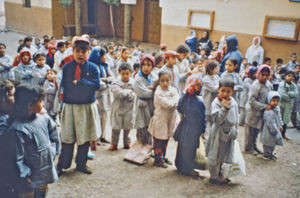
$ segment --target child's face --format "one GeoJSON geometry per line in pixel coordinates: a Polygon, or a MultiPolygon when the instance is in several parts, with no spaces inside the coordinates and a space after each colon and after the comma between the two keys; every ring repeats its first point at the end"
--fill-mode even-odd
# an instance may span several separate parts
{"type": "Polygon", "coordinates": [[[6,49],[5,48],[3,45],[0,45],[0,56],[4,56],[5,54],[6,49]]]}
{"type": "Polygon", "coordinates": [[[273,108],[279,105],[280,99],[278,98],[272,98],[270,102],[270,104],[272,107],[273,108]]]}
{"type": "Polygon", "coordinates": [[[87,49],[88,50],[83,50],[79,48],[75,48],[73,51],[74,58],[77,63],[79,64],[83,64],[85,63],[87,59],[89,54],[89,50],[87,49]]]}
{"type": "Polygon", "coordinates": [[[13,85],[8,92],[7,90],[6,97],[4,100],[0,101],[0,111],[4,112],[4,113],[8,114],[12,111],[14,102],[15,101],[14,96],[15,92],[15,88],[13,85]]]}
{"type": "Polygon", "coordinates": [[[55,54],[56,51],[55,48],[53,48],[50,50],[51,54],[55,54]]]}
{"type": "Polygon", "coordinates": [[[131,55],[134,50],[134,48],[129,48],[129,52],[131,55]]]}
{"type": "Polygon", "coordinates": [[[292,82],[294,78],[294,75],[293,74],[289,74],[285,76],[286,83],[287,82],[292,82]]]}
{"type": "Polygon", "coordinates": [[[130,54],[129,55],[129,50],[125,50],[122,54],[122,58],[125,60],[127,60],[128,59],[130,54]]]}
{"type": "Polygon", "coordinates": [[[265,62],[266,65],[271,66],[271,61],[269,60],[265,62]]]}
{"type": "Polygon", "coordinates": [[[61,47],[60,46],[59,50],[61,53],[65,53],[64,52],[66,48],[65,45],[61,47]]]}
{"type": "Polygon", "coordinates": [[[41,97],[32,107],[32,113],[40,113],[43,107],[43,97],[41,97]]]}
{"type": "Polygon", "coordinates": [[[225,67],[227,72],[229,73],[233,73],[237,67],[237,66],[233,64],[230,60],[227,60],[226,63],[225,67]]]}
{"type": "Polygon", "coordinates": [[[242,64],[247,64],[248,60],[247,59],[243,59],[242,64]]]}
{"type": "Polygon", "coordinates": [[[92,46],[95,47],[99,44],[98,43],[97,40],[93,40],[92,42],[92,46]]]}
{"type": "Polygon", "coordinates": [[[168,88],[171,82],[170,77],[169,75],[166,74],[162,75],[159,79],[159,83],[160,87],[164,90],[168,90],[168,88]]]}
{"type": "Polygon", "coordinates": [[[283,63],[281,62],[276,64],[278,65],[276,66],[282,66],[283,63]]]}
{"type": "Polygon", "coordinates": [[[20,40],[19,43],[19,45],[23,45],[24,44],[23,40],[20,40]]]}
{"type": "Polygon", "coordinates": [[[265,72],[260,72],[258,76],[258,78],[259,82],[265,84],[266,82],[270,77],[270,72],[264,71],[265,72]]]}
{"type": "Polygon", "coordinates": [[[106,62],[106,54],[104,54],[101,58],[101,62],[104,63],[106,62]]]}
{"type": "Polygon", "coordinates": [[[174,57],[170,57],[166,59],[167,64],[168,66],[172,66],[176,64],[176,56],[172,56],[174,57]]]}
{"type": "Polygon", "coordinates": [[[278,75],[281,69],[281,67],[279,65],[276,69],[276,73],[278,73],[278,75]]]}
{"type": "Polygon", "coordinates": [[[296,66],[294,69],[295,74],[298,74],[300,71],[300,66],[296,66]]]}
{"type": "Polygon", "coordinates": [[[152,65],[151,61],[146,59],[145,59],[142,64],[141,67],[142,71],[145,75],[149,75],[151,73],[153,65],[152,67],[152,65]]]}
{"type": "Polygon", "coordinates": [[[200,72],[202,71],[203,61],[199,60],[200,61],[197,61],[196,65],[198,69],[199,73],[200,72]]]}
{"type": "Polygon", "coordinates": [[[28,41],[24,44],[28,47],[30,47],[32,42],[33,41],[28,41]]]}
{"type": "Polygon", "coordinates": [[[56,75],[54,71],[48,71],[47,74],[46,78],[47,76],[47,80],[52,81],[56,79],[56,75]]]}
{"type": "Polygon", "coordinates": [[[205,56],[206,55],[206,51],[202,49],[200,52],[200,55],[205,56]]]}
{"type": "Polygon", "coordinates": [[[298,58],[298,56],[297,55],[293,55],[292,57],[291,55],[291,60],[292,62],[296,62],[298,58]]]}
{"type": "Polygon", "coordinates": [[[221,98],[222,99],[229,100],[232,95],[234,92],[233,88],[231,87],[223,86],[219,88],[218,91],[219,95],[221,98]]]}
{"type": "Polygon", "coordinates": [[[121,80],[126,83],[129,81],[131,75],[131,71],[127,69],[123,70],[122,70],[119,72],[121,77],[121,80]]]}
{"type": "Polygon", "coordinates": [[[138,67],[136,67],[135,70],[135,72],[138,72],[140,68],[138,67]]]}
{"type": "Polygon", "coordinates": [[[187,57],[188,53],[178,53],[178,57],[177,57],[179,61],[183,61],[182,60],[187,57]]]}
{"type": "Polygon", "coordinates": [[[109,48],[108,50],[109,54],[111,54],[112,55],[114,51],[114,49],[113,48],[109,48]]]}
{"type": "Polygon", "coordinates": [[[43,67],[46,61],[46,58],[44,56],[40,56],[36,61],[36,63],[39,67],[43,67]]]}
{"type": "Polygon", "coordinates": [[[28,62],[30,61],[30,57],[28,53],[23,53],[22,58],[21,56],[22,61],[27,63],[28,62]]]}
{"type": "Polygon", "coordinates": [[[35,42],[35,44],[39,45],[40,44],[40,40],[36,39],[35,42]]]}
{"type": "Polygon", "coordinates": [[[138,50],[141,50],[141,46],[139,44],[137,47],[138,50]]]}
{"type": "Polygon", "coordinates": [[[44,45],[47,50],[48,46],[49,48],[50,42],[45,42],[44,45]]]}
{"type": "Polygon", "coordinates": [[[212,70],[212,75],[218,74],[219,73],[219,69],[220,68],[216,67],[212,70]]]}

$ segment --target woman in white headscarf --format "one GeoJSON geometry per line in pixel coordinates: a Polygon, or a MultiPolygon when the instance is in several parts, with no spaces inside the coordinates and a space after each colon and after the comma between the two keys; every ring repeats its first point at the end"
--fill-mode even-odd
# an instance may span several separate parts
{"type": "Polygon", "coordinates": [[[248,61],[251,65],[255,60],[260,66],[263,62],[264,54],[264,50],[260,44],[261,40],[260,41],[260,37],[256,36],[257,37],[254,37],[252,41],[252,45],[247,49],[245,57],[248,61]]]}
{"type": "Polygon", "coordinates": [[[197,44],[197,39],[195,30],[190,30],[189,34],[186,38],[185,42],[189,47],[191,51],[192,52],[196,52],[197,44]]]}

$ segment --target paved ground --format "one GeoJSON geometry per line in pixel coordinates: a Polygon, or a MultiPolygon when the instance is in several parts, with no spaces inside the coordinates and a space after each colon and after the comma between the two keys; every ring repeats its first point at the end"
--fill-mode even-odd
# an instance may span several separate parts
{"type": "MultiPolygon", "coordinates": [[[[89,161],[88,164],[94,171],[92,175],[87,175],[74,171],[74,164],[66,175],[63,175],[57,183],[50,185],[48,197],[66,198],[70,197],[83,198],[90,197],[94,198],[103,197],[153,197],[157,198],[164,197],[246,197],[300,197],[300,131],[289,128],[287,134],[292,137],[292,141],[285,142],[285,146],[276,148],[278,158],[277,162],[267,162],[257,157],[250,155],[244,155],[246,166],[247,176],[240,176],[232,179],[233,184],[226,186],[214,186],[209,184],[207,179],[197,180],[177,174],[175,166],[171,166],[166,169],[152,167],[153,159],[150,159],[147,164],[143,166],[138,166],[122,160],[127,151],[121,149],[115,152],[111,152],[107,151],[109,145],[101,145],[96,152],[97,157],[93,160],[89,161]]],[[[17,44],[18,39],[24,37],[24,35],[12,32],[0,33],[0,42],[5,42],[7,45],[7,53],[13,56],[16,54],[17,44]]],[[[176,151],[176,143],[171,139],[168,146],[167,157],[174,162],[176,151]]],[[[239,128],[239,138],[240,146],[243,147],[243,128],[239,128]]],[[[135,140],[135,131],[132,131],[130,135],[133,143],[135,140]]],[[[110,128],[108,125],[107,129],[108,133],[106,138],[110,139],[110,128]]],[[[207,172],[202,172],[202,174],[207,174],[207,172]]]]}

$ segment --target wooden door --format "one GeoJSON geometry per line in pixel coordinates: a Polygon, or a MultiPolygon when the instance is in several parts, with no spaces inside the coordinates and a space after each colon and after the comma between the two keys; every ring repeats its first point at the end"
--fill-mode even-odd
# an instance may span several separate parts
{"type": "Polygon", "coordinates": [[[159,6],[159,0],[145,0],[145,9],[144,14],[145,12],[144,19],[144,39],[142,39],[146,42],[155,43],[159,44],[160,43],[161,27],[161,14],[162,12],[160,7],[159,6]]]}

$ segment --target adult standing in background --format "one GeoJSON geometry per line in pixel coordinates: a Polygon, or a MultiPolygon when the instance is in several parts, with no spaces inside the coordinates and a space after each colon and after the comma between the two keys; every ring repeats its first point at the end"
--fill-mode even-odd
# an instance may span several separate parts
{"type": "Polygon", "coordinates": [[[238,49],[238,41],[236,36],[234,35],[232,35],[226,38],[226,42],[224,46],[225,46],[225,55],[221,63],[220,68],[220,73],[223,73],[225,70],[225,66],[227,59],[232,58],[236,58],[238,62],[238,68],[234,71],[238,73],[239,73],[240,69],[240,66],[242,62],[243,57],[242,56],[242,55],[238,49]]]}
{"type": "Polygon", "coordinates": [[[201,38],[200,38],[198,42],[198,46],[199,54],[201,49],[206,49],[206,55],[208,56],[213,47],[211,40],[209,38],[209,33],[208,31],[204,31],[201,38]]]}
{"type": "Polygon", "coordinates": [[[246,59],[247,57],[248,63],[252,64],[255,60],[260,66],[263,62],[264,54],[264,50],[262,46],[260,45],[261,41],[260,37],[256,36],[255,36],[252,41],[252,45],[247,49],[245,57],[246,59]]]}
{"type": "Polygon", "coordinates": [[[195,30],[190,30],[189,34],[186,38],[185,42],[189,47],[191,51],[192,52],[196,52],[197,48],[197,39],[195,30]]]}

